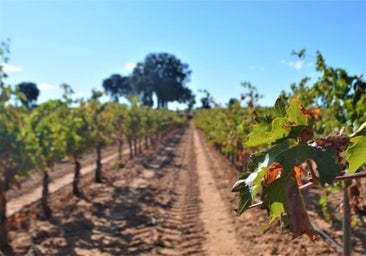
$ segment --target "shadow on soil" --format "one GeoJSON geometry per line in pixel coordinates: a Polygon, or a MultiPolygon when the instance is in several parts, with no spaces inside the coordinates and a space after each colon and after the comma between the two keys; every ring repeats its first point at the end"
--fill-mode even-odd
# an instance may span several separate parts
{"type": "Polygon", "coordinates": [[[41,229],[32,231],[31,238],[32,244],[27,248],[27,252],[20,253],[18,248],[15,253],[10,247],[5,255],[44,255],[78,255],[82,255],[84,251],[88,251],[91,256],[101,252],[105,252],[111,255],[142,254],[151,252],[154,247],[158,246],[151,236],[156,230],[156,220],[151,209],[169,210],[173,205],[175,195],[173,191],[169,191],[170,195],[168,200],[159,200],[158,195],[165,193],[164,188],[155,187],[149,184],[152,179],[159,179],[165,175],[164,166],[179,168],[181,165],[174,165],[173,161],[175,156],[174,149],[179,143],[184,132],[183,128],[166,140],[158,148],[155,153],[136,161],[136,166],[153,172],[152,177],[145,177],[138,172],[127,175],[133,175],[132,180],[136,178],[145,180],[142,186],[132,187],[130,183],[125,181],[125,169],[121,169],[110,174],[105,170],[104,184],[91,184],[83,187],[81,196],[68,199],[73,203],[63,205],[62,200],[56,203],[54,212],[57,213],[49,221],[40,223],[41,229]]]}

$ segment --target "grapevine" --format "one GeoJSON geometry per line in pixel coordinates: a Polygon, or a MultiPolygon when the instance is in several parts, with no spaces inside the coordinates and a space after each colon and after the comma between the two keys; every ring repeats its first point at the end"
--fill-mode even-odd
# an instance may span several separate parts
{"type": "Polygon", "coordinates": [[[334,135],[319,138],[314,136],[315,123],[319,116],[320,110],[316,108],[308,109],[304,107],[298,99],[292,99],[288,105],[281,98],[276,101],[273,111],[273,118],[265,122],[256,123],[245,145],[251,147],[266,146],[265,150],[257,152],[251,157],[249,165],[250,173],[245,173],[234,185],[232,190],[240,195],[239,205],[237,209],[238,214],[242,214],[256,202],[260,189],[262,188],[260,207],[267,211],[272,221],[276,218],[280,218],[284,226],[290,228],[295,237],[305,234],[313,240],[317,237],[316,233],[311,224],[305,208],[305,203],[299,188],[303,185],[303,178],[307,177],[314,184],[322,186],[332,184],[335,180],[353,178],[349,176],[359,171],[361,166],[365,163],[366,155],[366,123],[362,124],[355,133],[348,135],[342,130],[334,135]]]}

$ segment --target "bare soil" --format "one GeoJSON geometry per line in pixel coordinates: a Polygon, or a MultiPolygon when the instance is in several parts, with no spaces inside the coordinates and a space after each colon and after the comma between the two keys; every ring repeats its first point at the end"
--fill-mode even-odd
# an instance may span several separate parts
{"type": "MultiPolygon", "coordinates": [[[[40,219],[39,196],[34,195],[30,198],[31,192],[40,185],[36,182],[28,183],[26,193],[13,192],[9,198],[8,208],[12,208],[14,212],[23,213],[23,220],[10,223],[10,248],[3,252],[6,255],[106,255],[300,255],[341,255],[337,247],[324,240],[320,235],[314,243],[304,236],[293,240],[291,234],[281,229],[279,223],[275,222],[268,227],[268,219],[265,212],[259,209],[251,209],[238,218],[234,210],[238,201],[237,194],[231,193],[231,188],[239,175],[225,158],[208,145],[198,130],[188,126],[174,132],[152,150],[145,150],[144,154],[135,160],[127,162],[124,168],[113,168],[114,151],[110,150],[105,156],[111,156],[110,161],[104,161],[103,183],[98,184],[93,182],[93,172],[84,175],[81,186],[82,197],[73,197],[71,185],[64,185],[50,195],[50,204],[53,211],[53,217],[46,221],[40,219]],[[13,206],[16,201],[21,210],[13,206]]],[[[333,225],[327,224],[321,216],[321,210],[318,203],[320,192],[316,189],[312,189],[304,194],[307,207],[312,221],[341,245],[340,214],[336,209],[340,199],[339,195],[335,194],[329,199],[334,221],[333,225]]],[[[360,222],[358,226],[353,228],[353,255],[366,255],[365,223],[360,222]]],[[[66,174],[73,171],[71,165],[68,170],[54,179],[54,184],[70,183],[66,174]]]]}

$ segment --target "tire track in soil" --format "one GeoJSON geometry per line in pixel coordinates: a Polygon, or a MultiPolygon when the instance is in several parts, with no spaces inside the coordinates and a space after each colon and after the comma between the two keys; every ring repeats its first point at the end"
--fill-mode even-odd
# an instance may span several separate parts
{"type": "Polygon", "coordinates": [[[196,170],[194,150],[192,140],[192,129],[188,127],[180,145],[178,153],[180,157],[178,165],[179,169],[176,175],[178,176],[174,185],[178,197],[174,203],[170,211],[167,212],[166,218],[159,229],[159,240],[165,246],[156,252],[160,255],[203,255],[202,244],[204,240],[203,227],[202,223],[199,218],[200,210],[199,189],[199,185],[197,181],[198,175],[196,170]]]}
{"type": "MultiPolygon", "coordinates": [[[[141,255],[146,253],[150,255],[203,255],[202,244],[204,240],[203,227],[202,223],[199,218],[200,211],[199,190],[195,165],[192,141],[189,139],[192,135],[192,129],[188,128],[184,134],[178,135],[170,145],[165,145],[164,154],[168,158],[157,157],[156,161],[150,162],[148,166],[156,168],[155,176],[160,177],[153,186],[159,188],[165,188],[157,192],[155,200],[155,210],[152,210],[151,219],[152,225],[156,225],[154,229],[143,227],[139,229],[134,229],[129,233],[132,237],[128,253],[134,255],[141,255]],[[154,237],[150,243],[151,252],[141,250],[141,241],[146,242],[148,237],[154,237]],[[156,209],[156,205],[162,206],[162,209],[156,209]],[[172,163],[168,161],[173,157],[172,163]],[[163,167],[165,162],[167,168],[163,167]]],[[[143,181],[140,180],[139,188],[143,187],[143,181]]]]}

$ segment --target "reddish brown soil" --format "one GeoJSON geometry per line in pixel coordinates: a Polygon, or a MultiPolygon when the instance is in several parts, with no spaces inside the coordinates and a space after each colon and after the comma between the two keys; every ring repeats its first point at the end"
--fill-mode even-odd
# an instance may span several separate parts
{"type": "MultiPolygon", "coordinates": [[[[71,186],[66,186],[51,195],[50,204],[54,214],[50,220],[45,221],[33,217],[31,212],[41,212],[37,203],[23,209],[25,216],[21,222],[11,225],[9,234],[11,247],[3,254],[8,255],[176,255],[341,255],[337,248],[321,238],[312,243],[306,236],[295,239],[288,232],[281,230],[278,223],[274,223],[265,231],[261,230],[269,223],[265,212],[258,209],[252,209],[238,217],[233,210],[237,202],[237,195],[229,191],[239,175],[237,171],[233,170],[224,157],[212,149],[195,129],[189,127],[177,131],[163,141],[155,150],[145,151],[144,155],[133,161],[129,161],[123,169],[112,168],[113,161],[104,164],[104,181],[100,184],[93,183],[93,173],[87,174],[83,177],[82,188],[83,195],[79,198],[72,196],[71,186]]],[[[340,213],[333,211],[334,223],[332,227],[323,220],[318,202],[319,190],[313,189],[305,193],[305,200],[312,221],[341,245],[340,213]]],[[[358,227],[353,227],[353,255],[366,255],[365,225],[361,221],[358,227]]],[[[22,198],[24,205],[37,198],[28,198],[26,193],[14,193],[10,197],[9,207],[16,198],[22,198]]],[[[339,195],[335,194],[329,199],[333,208],[339,203],[339,195]]],[[[38,185],[34,182],[26,188],[28,192],[38,185]]],[[[54,183],[62,182],[62,175],[54,178],[54,183]]],[[[112,150],[105,155],[112,155],[112,150]]]]}

